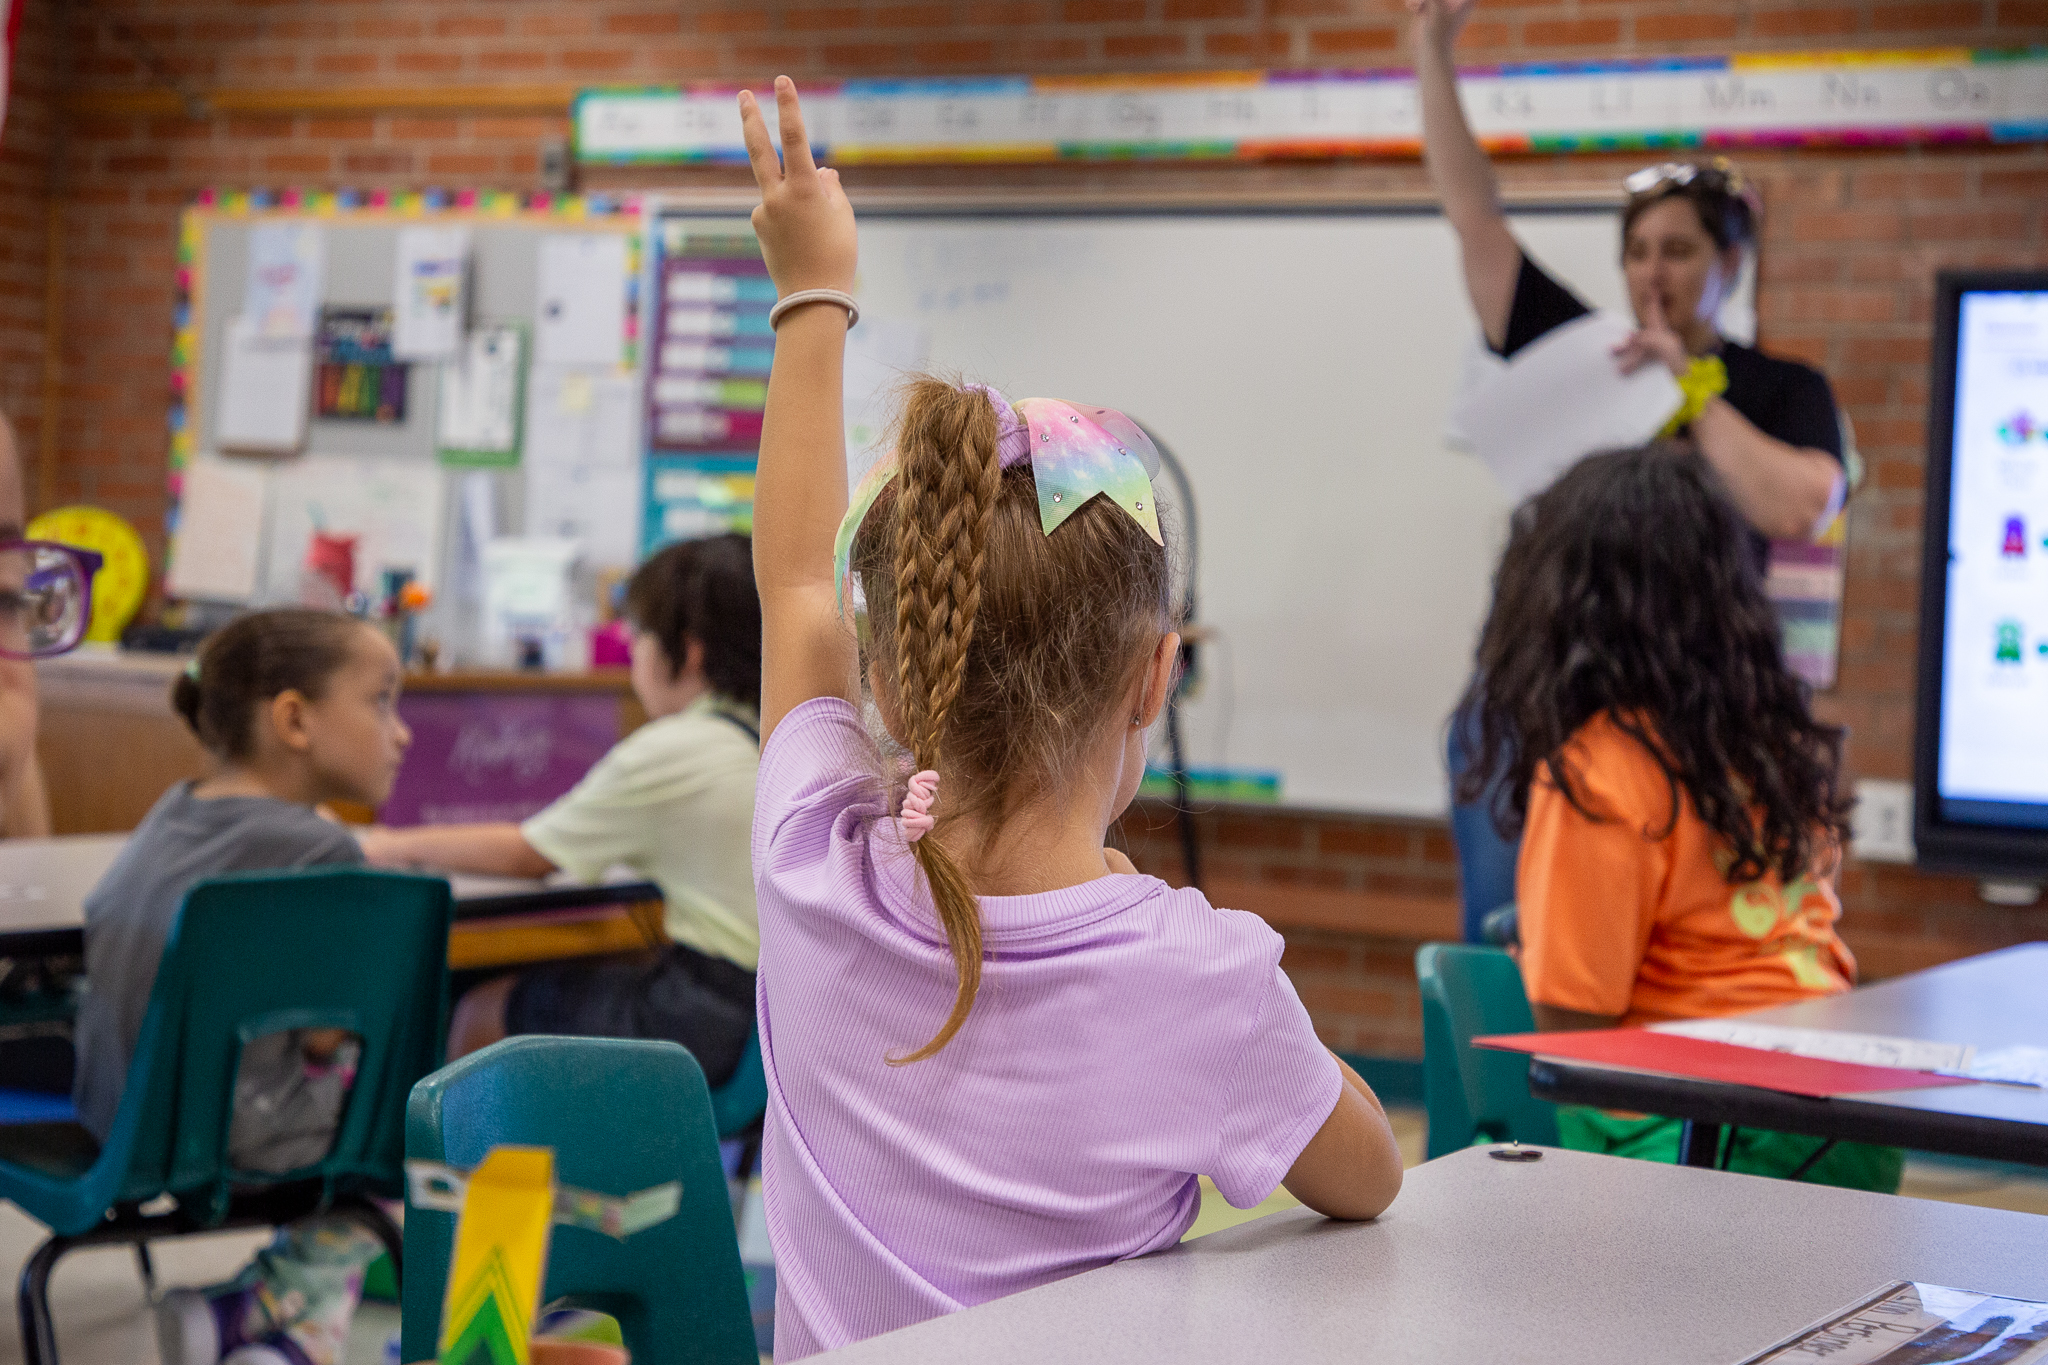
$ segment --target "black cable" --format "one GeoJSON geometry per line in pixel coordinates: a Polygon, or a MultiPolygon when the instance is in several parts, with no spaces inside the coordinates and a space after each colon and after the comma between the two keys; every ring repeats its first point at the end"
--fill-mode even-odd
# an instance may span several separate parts
{"type": "MultiPolygon", "coordinates": [[[[1202,889],[1199,837],[1191,802],[1188,770],[1180,720],[1180,704],[1193,683],[1198,667],[1197,647],[1183,635],[1178,661],[1179,674],[1167,702],[1166,729],[1186,884],[1198,890],[1202,889]]],[[[1154,431],[1139,422],[1140,427],[1160,455],[1162,473],[1170,477],[1175,486],[1186,545],[1186,570],[1181,601],[1176,604],[1175,619],[1185,627],[1195,618],[1198,571],[1197,518],[1192,485],[1180,461],[1154,431]]]]}

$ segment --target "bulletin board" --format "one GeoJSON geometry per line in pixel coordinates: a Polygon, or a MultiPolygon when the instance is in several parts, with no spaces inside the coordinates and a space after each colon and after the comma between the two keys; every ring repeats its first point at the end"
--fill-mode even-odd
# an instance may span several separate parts
{"type": "Polygon", "coordinates": [[[251,582],[251,591],[186,593],[202,600],[268,605],[298,600],[292,588],[311,519],[377,525],[358,549],[357,583],[369,583],[384,560],[411,568],[435,595],[421,626],[459,658],[472,645],[480,599],[474,542],[478,533],[591,535],[590,568],[627,567],[638,557],[640,454],[638,358],[641,223],[639,202],[630,196],[550,196],[539,193],[205,192],[185,211],[181,229],[169,469],[171,564],[178,566],[180,537],[197,534],[229,560],[207,555],[215,581],[251,582]],[[316,360],[302,445],[292,453],[224,453],[221,405],[232,398],[227,370],[230,330],[246,310],[253,233],[273,223],[316,224],[325,242],[319,293],[322,316],[366,314],[391,307],[398,288],[400,232],[415,225],[468,229],[468,330],[511,328],[522,339],[517,460],[486,465],[441,449],[439,361],[403,365],[402,415],[372,392],[349,399],[362,416],[320,416],[322,378],[316,360]],[[620,241],[603,259],[623,263],[608,287],[618,290],[616,361],[590,366],[542,366],[536,353],[542,253],[604,237],[620,241]],[[567,504],[618,507],[599,527],[549,523],[554,511],[567,504]],[[609,464],[597,469],[589,452],[601,447],[609,464]]]}

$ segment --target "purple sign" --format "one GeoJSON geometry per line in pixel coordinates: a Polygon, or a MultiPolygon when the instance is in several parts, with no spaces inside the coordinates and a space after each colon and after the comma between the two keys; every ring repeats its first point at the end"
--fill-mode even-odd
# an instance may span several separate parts
{"type": "Polygon", "coordinates": [[[524,820],[570,790],[619,738],[619,700],[611,693],[552,695],[475,692],[410,694],[400,699],[400,714],[412,732],[412,743],[380,819],[391,826],[524,820]]]}

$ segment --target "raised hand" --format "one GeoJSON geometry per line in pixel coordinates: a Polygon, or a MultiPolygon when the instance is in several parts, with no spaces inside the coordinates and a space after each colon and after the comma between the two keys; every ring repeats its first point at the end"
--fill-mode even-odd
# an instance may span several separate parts
{"type": "Polygon", "coordinates": [[[1623,374],[1632,374],[1651,362],[1664,364],[1675,377],[1684,374],[1692,362],[1682,337],[1670,326],[1658,294],[1651,292],[1644,302],[1640,328],[1612,351],[1623,374]]]}
{"type": "Polygon", "coordinates": [[[1405,0],[1406,8],[1415,18],[1415,27],[1419,38],[1440,51],[1449,52],[1476,4],[1476,0],[1405,0]]]}
{"type": "Polygon", "coordinates": [[[738,95],[745,143],[762,200],[750,217],[769,270],[780,294],[819,288],[851,291],[857,266],[857,232],[852,209],[835,170],[814,166],[795,85],[788,77],[777,77],[775,91],[783,150],[779,161],[760,108],[751,90],[738,95]]]}

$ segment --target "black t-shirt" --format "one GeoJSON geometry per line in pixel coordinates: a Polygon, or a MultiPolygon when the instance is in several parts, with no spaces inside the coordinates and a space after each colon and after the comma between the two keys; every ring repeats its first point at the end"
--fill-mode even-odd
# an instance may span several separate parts
{"type": "MultiPolygon", "coordinates": [[[[1762,432],[1796,447],[1818,449],[1843,462],[1843,443],[1835,402],[1828,382],[1820,372],[1802,364],[1770,357],[1751,347],[1724,340],[1720,352],[1729,377],[1724,399],[1762,432]]],[[[1589,306],[1523,254],[1501,355],[1506,358],[1558,326],[1590,313],[1589,306]]]]}

